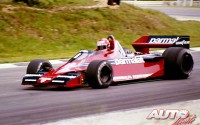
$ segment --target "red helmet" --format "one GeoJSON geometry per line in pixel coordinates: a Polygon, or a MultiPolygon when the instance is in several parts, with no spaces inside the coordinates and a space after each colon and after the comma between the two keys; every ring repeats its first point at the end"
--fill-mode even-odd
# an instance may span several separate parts
{"type": "Polygon", "coordinates": [[[97,43],[97,50],[109,49],[110,45],[110,42],[105,38],[100,39],[97,43]]]}

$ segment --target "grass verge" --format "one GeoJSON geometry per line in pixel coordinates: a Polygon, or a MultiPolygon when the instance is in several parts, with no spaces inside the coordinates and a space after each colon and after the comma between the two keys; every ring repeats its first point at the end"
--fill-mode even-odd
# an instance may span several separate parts
{"type": "Polygon", "coordinates": [[[21,5],[12,5],[12,8],[8,8],[1,4],[0,7],[0,63],[23,61],[29,61],[35,58],[54,59],[71,57],[74,54],[81,49],[95,49],[97,40],[103,37],[106,37],[112,33],[121,43],[124,47],[132,48],[130,44],[135,40],[144,35],[191,35],[191,46],[200,46],[200,35],[199,37],[200,29],[200,22],[188,21],[181,22],[169,17],[162,13],[151,10],[144,10],[130,5],[122,4],[120,8],[116,9],[105,8],[87,9],[72,9],[54,12],[52,13],[49,12],[25,8],[21,5]]]}

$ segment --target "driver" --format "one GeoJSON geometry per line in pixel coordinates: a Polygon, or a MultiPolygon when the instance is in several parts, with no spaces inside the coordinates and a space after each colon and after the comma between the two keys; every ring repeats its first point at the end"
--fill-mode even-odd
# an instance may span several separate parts
{"type": "Polygon", "coordinates": [[[104,50],[105,49],[110,50],[110,42],[107,40],[109,39],[103,38],[101,39],[97,42],[97,50],[104,50]]]}

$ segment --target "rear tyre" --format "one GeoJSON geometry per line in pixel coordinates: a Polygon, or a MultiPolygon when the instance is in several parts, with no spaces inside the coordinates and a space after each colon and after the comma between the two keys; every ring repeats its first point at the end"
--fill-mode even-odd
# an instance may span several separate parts
{"type": "Polygon", "coordinates": [[[36,60],[32,60],[29,64],[27,68],[27,72],[25,73],[30,74],[36,74],[40,71],[45,72],[47,72],[53,69],[53,68],[50,62],[46,60],[40,59],[34,59],[36,60]]]}
{"type": "Polygon", "coordinates": [[[108,88],[112,82],[113,80],[113,71],[112,67],[107,61],[101,60],[94,60],[96,61],[92,61],[89,65],[86,71],[86,78],[89,85],[91,87],[95,89],[108,88]]]}
{"type": "Polygon", "coordinates": [[[184,79],[188,78],[191,73],[191,72],[193,69],[194,62],[192,56],[188,50],[189,49],[187,49],[180,47],[170,47],[165,50],[163,54],[164,60],[164,72],[165,78],[172,79],[184,79]]]}

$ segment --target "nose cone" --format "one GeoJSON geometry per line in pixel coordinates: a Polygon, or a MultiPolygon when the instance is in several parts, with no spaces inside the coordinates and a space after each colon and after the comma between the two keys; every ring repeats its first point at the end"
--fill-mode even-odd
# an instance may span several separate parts
{"type": "Polygon", "coordinates": [[[48,83],[52,81],[52,78],[50,77],[42,77],[38,79],[38,83],[48,83]]]}
{"type": "Polygon", "coordinates": [[[54,73],[54,70],[51,71],[45,74],[37,80],[37,83],[45,83],[43,84],[48,83],[49,83],[56,77],[58,76],[54,73]]]}

